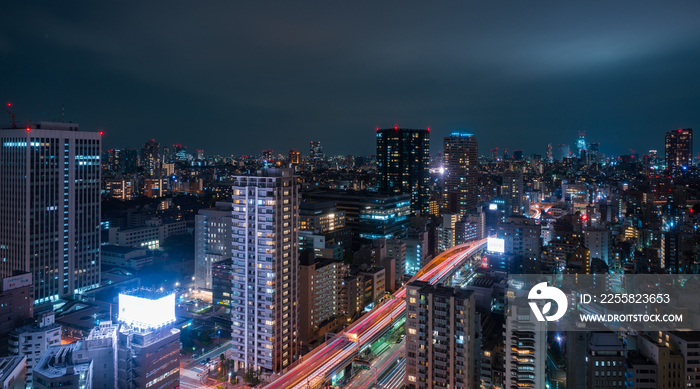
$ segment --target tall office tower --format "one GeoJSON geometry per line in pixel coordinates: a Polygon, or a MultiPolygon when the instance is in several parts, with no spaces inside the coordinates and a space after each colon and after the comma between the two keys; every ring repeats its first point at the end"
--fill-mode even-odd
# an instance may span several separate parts
{"type": "Polygon", "coordinates": [[[585,139],[585,132],[581,133],[580,131],[579,136],[579,137],[576,143],[576,149],[577,155],[581,155],[581,151],[589,149],[585,139]]]}
{"type": "Polygon", "coordinates": [[[117,388],[141,389],[150,388],[175,388],[180,386],[180,331],[172,325],[175,320],[175,294],[171,294],[142,288],[119,295],[119,321],[121,325],[118,332],[117,351],[117,388]]]}
{"type": "Polygon", "coordinates": [[[559,144],[560,158],[559,160],[561,161],[565,158],[567,158],[571,157],[570,145],[566,144],[559,144]]]}
{"type": "Polygon", "coordinates": [[[505,340],[504,346],[505,356],[505,389],[534,388],[546,388],[546,378],[545,373],[547,344],[546,339],[546,328],[544,323],[537,321],[530,308],[518,308],[523,305],[508,304],[506,311],[505,340]]]}
{"type": "Polygon", "coordinates": [[[204,160],[204,150],[202,149],[198,149],[196,150],[197,154],[197,160],[204,160]]]}
{"type": "Polygon", "coordinates": [[[215,208],[205,209],[199,210],[199,214],[195,216],[195,287],[212,290],[212,265],[217,262],[231,258],[232,252],[232,238],[231,231],[233,219],[232,218],[232,204],[229,202],[216,202],[215,208]]]}
{"type": "Polygon", "coordinates": [[[121,150],[121,172],[125,174],[134,174],[137,172],[139,163],[138,152],[136,149],[129,148],[125,148],[121,150]]]}
{"type": "Polygon", "coordinates": [[[625,387],[626,359],[626,351],[624,346],[615,332],[595,332],[591,334],[588,346],[586,358],[587,368],[587,388],[591,389],[596,388],[602,388],[607,389],[625,387]]]}
{"type": "Polygon", "coordinates": [[[291,169],[264,169],[255,176],[234,176],[233,189],[233,247],[232,252],[234,275],[232,295],[232,358],[236,364],[236,369],[251,368],[271,372],[284,372],[296,358],[299,352],[298,337],[299,259],[298,255],[299,189],[293,179],[291,169]]]}
{"type": "Polygon", "coordinates": [[[416,214],[424,216],[428,215],[429,187],[430,183],[429,170],[430,157],[429,152],[429,129],[405,129],[393,128],[391,129],[377,129],[376,136],[377,174],[378,172],[377,185],[378,191],[384,193],[397,193],[410,194],[412,208],[416,214]]]}
{"type": "Polygon", "coordinates": [[[680,130],[667,132],[665,136],[665,157],[667,170],[672,173],[678,173],[689,168],[692,164],[693,144],[693,130],[689,128],[680,130]]]}
{"type": "Polygon", "coordinates": [[[589,148],[589,159],[590,163],[598,163],[599,161],[599,148],[600,144],[598,143],[590,143],[589,148]]]}
{"type": "Polygon", "coordinates": [[[144,173],[152,177],[159,177],[160,175],[161,158],[160,155],[160,144],[153,139],[144,144],[143,151],[143,159],[144,173]]]}
{"type": "Polygon", "coordinates": [[[514,215],[522,215],[527,212],[523,209],[523,176],[521,171],[507,171],[503,173],[502,180],[502,194],[505,201],[506,211],[507,216],[514,215]]]}
{"type": "Polygon", "coordinates": [[[100,134],[95,132],[80,132],[78,124],[64,123],[36,122],[23,124],[18,128],[0,130],[0,230],[0,275],[5,277],[13,275],[13,271],[24,271],[33,273],[35,305],[42,304],[98,287],[100,280],[100,184],[101,178],[100,155],[101,143],[100,134]]]}
{"type": "Polygon", "coordinates": [[[552,163],[554,160],[553,152],[553,148],[551,143],[549,143],[546,148],[546,155],[547,161],[548,163],[552,163]]]}
{"type": "Polygon", "coordinates": [[[489,150],[491,151],[491,158],[493,161],[497,161],[499,157],[498,148],[497,148],[489,150]]]}
{"type": "Polygon", "coordinates": [[[535,219],[527,218],[523,216],[508,217],[506,223],[499,223],[497,227],[497,237],[504,240],[504,253],[521,257],[523,261],[523,272],[527,274],[539,274],[541,263],[540,259],[541,249],[541,225],[537,224],[535,219]]]}
{"type": "Polygon", "coordinates": [[[505,148],[504,147],[503,155],[503,159],[506,160],[510,158],[510,156],[509,149],[505,148]]]}
{"type": "Polygon", "coordinates": [[[309,156],[312,161],[316,161],[325,159],[324,158],[323,149],[320,141],[310,141],[310,147],[309,156]]]}
{"type": "Polygon", "coordinates": [[[289,151],[289,163],[292,164],[299,164],[300,162],[301,156],[301,152],[297,151],[294,149],[293,149],[289,151]]]}
{"type": "Polygon", "coordinates": [[[450,136],[444,138],[444,159],[445,201],[448,212],[465,214],[470,213],[475,209],[478,201],[478,142],[474,135],[469,133],[453,132],[450,136]]]}
{"type": "Polygon", "coordinates": [[[513,150],[513,159],[516,160],[520,161],[524,160],[524,150],[513,150]]]}
{"type": "Polygon", "coordinates": [[[432,285],[423,281],[414,281],[406,285],[407,320],[406,325],[406,374],[404,384],[411,389],[452,388],[477,389],[475,364],[477,351],[475,345],[478,317],[475,312],[475,296],[473,291],[439,285],[432,285]]]}
{"type": "Polygon", "coordinates": [[[170,149],[167,147],[163,147],[162,150],[161,160],[162,164],[167,164],[171,162],[171,160],[170,149]]]}

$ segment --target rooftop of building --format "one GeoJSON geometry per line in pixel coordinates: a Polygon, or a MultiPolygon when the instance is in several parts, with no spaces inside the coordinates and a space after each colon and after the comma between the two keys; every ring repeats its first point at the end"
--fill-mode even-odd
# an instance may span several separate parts
{"type": "Polygon", "coordinates": [[[52,122],[40,121],[35,122],[29,122],[15,123],[15,127],[11,127],[7,125],[3,125],[2,129],[24,129],[28,128],[33,129],[52,130],[65,131],[79,131],[79,124],[75,123],[52,122]]]}
{"type": "Polygon", "coordinates": [[[615,332],[594,332],[591,336],[588,347],[590,350],[597,351],[609,350],[618,351],[623,351],[624,347],[618,336],[615,332]]]}
{"type": "Polygon", "coordinates": [[[20,364],[24,365],[26,362],[26,356],[12,356],[8,357],[0,358],[0,382],[4,382],[16,368],[20,364]]]}
{"type": "Polygon", "coordinates": [[[124,246],[110,245],[103,245],[105,246],[101,246],[100,250],[104,253],[106,252],[118,254],[127,254],[136,251],[143,250],[145,249],[140,248],[124,246]]]}
{"type": "Polygon", "coordinates": [[[475,293],[471,290],[463,289],[459,287],[451,287],[440,284],[433,285],[427,282],[423,281],[413,281],[408,284],[409,288],[410,287],[418,288],[418,292],[424,294],[432,294],[433,296],[448,297],[452,297],[467,298],[475,293]]]}
{"type": "Polygon", "coordinates": [[[78,342],[64,345],[50,346],[33,369],[35,375],[39,374],[49,378],[58,378],[63,376],[76,374],[82,372],[89,371],[92,361],[82,362],[75,362],[73,359],[73,353],[81,348],[83,342],[79,341],[78,342]]]}
{"type": "Polygon", "coordinates": [[[677,337],[687,342],[700,342],[700,332],[692,331],[670,331],[669,333],[672,335],[677,337]]]}

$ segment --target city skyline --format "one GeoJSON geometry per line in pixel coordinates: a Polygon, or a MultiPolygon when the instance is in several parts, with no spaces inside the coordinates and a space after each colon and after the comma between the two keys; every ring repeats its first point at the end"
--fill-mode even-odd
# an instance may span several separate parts
{"type": "MultiPolygon", "coordinates": [[[[372,148],[357,135],[378,127],[431,128],[439,139],[456,130],[476,133],[486,150],[497,147],[542,154],[546,144],[570,143],[579,130],[601,143],[603,153],[617,155],[633,150],[662,149],[663,140],[646,141],[655,134],[682,128],[697,128],[700,116],[696,109],[700,82],[695,65],[700,57],[700,28],[695,21],[700,5],[692,1],[669,4],[637,3],[634,8],[601,2],[552,6],[544,4],[471,5],[373,5],[369,7],[324,4],[261,6],[253,4],[196,7],[172,2],[164,19],[160,17],[161,8],[145,4],[122,8],[101,4],[87,4],[78,11],[46,3],[37,7],[14,3],[4,9],[9,21],[0,28],[0,51],[4,64],[0,101],[13,103],[16,114],[23,120],[60,120],[65,103],[65,118],[90,130],[105,130],[105,148],[128,146],[143,134],[164,144],[181,143],[222,155],[246,155],[265,149],[305,149],[306,139],[323,141],[328,154],[370,155],[372,148]],[[40,28],[26,29],[28,15],[40,28]],[[259,138],[260,131],[269,132],[274,136],[259,138]]],[[[440,148],[434,141],[431,154],[440,148]]]]}

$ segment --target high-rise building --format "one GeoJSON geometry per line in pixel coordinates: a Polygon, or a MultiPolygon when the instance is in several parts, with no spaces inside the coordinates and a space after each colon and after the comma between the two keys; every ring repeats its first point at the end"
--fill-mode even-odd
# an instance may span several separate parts
{"type": "Polygon", "coordinates": [[[546,149],[546,155],[547,161],[548,163],[552,163],[554,161],[553,156],[553,148],[551,143],[548,143],[546,149]]]}
{"type": "Polygon", "coordinates": [[[98,287],[100,282],[100,188],[101,176],[100,157],[101,143],[100,134],[96,132],[79,132],[79,124],[69,123],[33,122],[19,125],[21,128],[7,128],[0,131],[0,219],[0,275],[7,277],[18,271],[32,272],[35,304],[42,304],[98,287]]]}
{"type": "Polygon", "coordinates": [[[505,201],[506,210],[506,216],[515,215],[523,215],[524,212],[523,207],[523,176],[521,171],[507,171],[503,173],[502,190],[502,194],[505,201]]]}
{"type": "Polygon", "coordinates": [[[299,164],[300,162],[301,156],[301,152],[297,151],[294,149],[293,149],[289,151],[289,163],[294,164],[299,164]]]}
{"type": "Polygon", "coordinates": [[[295,361],[299,352],[298,337],[299,259],[298,255],[299,189],[293,178],[291,169],[264,169],[255,176],[234,176],[233,189],[233,232],[232,253],[234,275],[232,295],[232,358],[236,364],[236,370],[249,368],[270,372],[283,372],[295,361]]]}
{"type": "Polygon", "coordinates": [[[377,175],[378,173],[377,186],[379,192],[386,193],[402,193],[411,195],[412,208],[416,214],[428,215],[429,185],[429,164],[430,160],[429,149],[429,129],[401,129],[396,127],[391,129],[377,129],[376,136],[377,175]]]}
{"type": "Polygon", "coordinates": [[[216,202],[215,208],[199,210],[199,214],[195,218],[195,288],[212,289],[212,264],[231,258],[232,252],[232,238],[231,231],[233,219],[232,218],[232,204],[229,202],[216,202]]]}
{"type": "Polygon", "coordinates": [[[665,155],[666,167],[668,171],[675,174],[687,169],[692,166],[693,144],[693,130],[689,128],[667,132],[665,136],[665,155]]]}
{"type": "Polygon", "coordinates": [[[409,228],[407,231],[406,238],[401,240],[406,244],[406,253],[405,274],[413,275],[424,266],[427,262],[429,242],[429,234],[427,230],[423,228],[409,228]]]}
{"type": "Polygon", "coordinates": [[[545,324],[537,320],[529,307],[524,309],[519,305],[509,304],[506,311],[505,338],[504,348],[505,354],[504,389],[533,388],[546,388],[546,378],[545,374],[547,346],[545,324]]]}
{"type": "Polygon", "coordinates": [[[310,149],[309,156],[312,161],[313,162],[324,159],[324,155],[322,146],[320,141],[310,141],[310,149]]]}
{"type": "Polygon", "coordinates": [[[568,144],[559,144],[560,158],[559,160],[561,161],[566,158],[570,158],[571,156],[570,145],[568,144]]]}
{"type": "Polygon", "coordinates": [[[125,174],[133,174],[137,173],[139,160],[138,155],[138,150],[130,148],[126,148],[121,150],[120,156],[121,166],[121,172],[125,174]]]}
{"type": "Polygon", "coordinates": [[[406,302],[407,306],[406,335],[406,374],[404,383],[407,388],[414,389],[448,388],[473,389],[477,388],[476,371],[476,359],[477,351],[475,346],[478,317],[475,311],[475,296],[473,291],[430,284],[423,281],[415,281],[407,284],[406,302]]]}
{"type": "Polygon", "coordinates": [[[444,158],[445,202],[448,212],[465,214],[470,213],[475,209],[478,201],[478,143],[476,138],[473,134],[460,132],[453,132],[450,136],[444,138],[444,158]]]}
{"type": "Polygon", "coordinates": [[[526,274],[538,274],[540,269],[541,263],[540,259],[541,247],[540,239],[541,235],[541,225],[537,224],[535,219],[527,218],[523,216],[508,217],[506,223],[499,223],[497,229],[497,237],[504,240],[504,253],[519,256],[523,261],[523,269],[526,274]]]}
{"type": "Polygon", "coordinates": [[[143,152],[143,161],[144,173],[152,177],[160,177],[161,156],[160,155],[160,144],[153,139],[144,143],[143,152]]]}

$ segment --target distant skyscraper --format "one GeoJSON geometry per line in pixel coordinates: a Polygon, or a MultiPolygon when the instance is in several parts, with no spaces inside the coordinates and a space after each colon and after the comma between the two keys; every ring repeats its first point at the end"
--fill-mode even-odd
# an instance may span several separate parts
{"type": "Polygon", "coordinates": [[[232,358],[236,364],[235,369],[258,369],[268,372],[283,372],[295,361],[299,351],[298,337],[299,263],[298,243],[299,239],[299,190],[293,179],[291,169],[264,169],[255,176],[236,176],[233,181],[233,247],[232,254],[234,275],[231,307],[232,315],[232,358]]]}
{"type": "Polygon", "coordinates": [[[560,160],[571,157],[570,145],[566,144],[559,144],[560,156],[560,160]]]}
{"type": "Polygon", "coordinates": [[[160,150],[160,144],[154,140],[150,140],[144,144],[143,152],[144,158],[143,163],[144,169],[144,173],[150,176],[155,177],[160,177],[160,167],[161,163],[160,150]]]}
{"type": "Polygon", "coordinates": [[[301,154],[300,152],[295,150],[296,149],[293,149],[289,151],[289,163],[294,164],[300,164],[301,154]]]}
{"type": "Polygon", "coordinates": [[[138,153],[137,149],[127,148],[122,149],[120,154],[121,168],[121,172],[125,174],[135,174],[138,169],[138,153]]]}
{"type": "Polygon", "coordinates": [[[312,161],[323,160],[324,158],[323,149],[320,141],[310,141],[310,150],[309,154],[310,158],[312,161]]]}
{"type": "Polygon", "coordinates": [[[473,291],[439,285],[433,285],[423,281],[415,281],[406,285],[407,318],[406,323],[406,374],[404,384],[409,389],[455,388],[476,388],[475,374],[477,369],[476,356],[476,327],[478,322],[475,310],[475,295],[473,291]]]}
{"type": "Polygon", "coordinates": [[[588,146],[585,139],[585,133],[579,133],[579,137],[576,144],[577,157],[581,157],[582,151],[587,150],[588,150],[588,146]]]}
{"type": "Polygon", "coordinates": [[[429,149],[429,129],[406,129],[392,128],[390,129],[377,129],[377,155],[378,191],[385,193],[397,193],[410,194],[412,208],[418,215],[428,215],[429,187],[429,164],[430,160],[429,149]]]}
{"type": "Polygon", "coordinates": [[[692,165],[693,143],[693,130],[689,128],[680,130],[667,132],[665,138],[665,155],[667,170],[672,173],[677,173],[687,169],[692,165]]]}
{"type": "Polygon", "coordinates": [[[5,277],[12,275],[16,269],[33,273],[35,304],[42,304],[98,287],[100,282],[100,188],[101,174],[100,157],[101,143],[100,134],[96,132],[79,132],[79,124],[67,123],[34,122],[23,124],[18,128],[0,130],[0,259],[0,274],[5,277]]]}
{"type": "Polygon", "coordinates": [[[460,213],[464,214],[472,212],[476,207],[478,200],[478,142],[474,135],[469,133],[454,132],[449,136],[444,138],[445,198],[448,213],[460,213]]]}
{"type": "Polygon", "coordinates": [[[503,173],[502,192],[507,208],[507,217],[513,214],[518,215],[523,215],[523,177],[521,171],[507,171],[503,173]]]}
{"type": "Polygon", "coordinates": [[[232,204],[229,202],[217,202],[215,208],[207,209],[200,209],[198,214],[195,218],[195,287],[200,288],[209,289],[213,289],[212,278],[212,264],[231,258],[232,250],[232,238],[231,234],[232,220],[232,204]]]}
{"type": "Polygon", "coordinates": [[[546,153],[547,162],[550,163],[551,163],[554,161],[553,156],[553,150],[552,145],[550,142],[547,146],[546,153]]]}
{"type": "Polygon", "coordinates": [[[516,160],[520,161],[524,160],[524,151],[522,150],[514,150],[513,153],[513,159],[516,160]]]}

